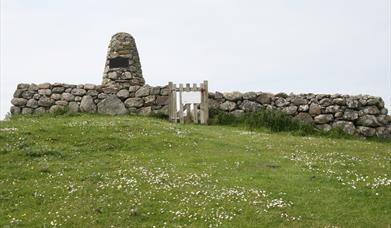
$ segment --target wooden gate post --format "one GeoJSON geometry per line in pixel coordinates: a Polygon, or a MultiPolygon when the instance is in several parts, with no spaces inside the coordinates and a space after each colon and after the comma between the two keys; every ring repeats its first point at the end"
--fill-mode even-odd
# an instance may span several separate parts
{"type": "Polygon", "coordinates": [[[174,86],[173,82],[169,82],[169,86],[168,84],[169,90],[169,108],[168,106],[169,121],[176,122],[176,95],[175,84],[174,86]]]}
{"type": "Polygon", "coordinates": [[[184,112],[183,112],[184,110],[182,97],[183,89],[183,85],[181,82],[179,85],[179,120],[182,125],[184,122],[184,112]]]}
{"type": "Polygon", "coordinates": [[[205,80],[201,85],[201,102],[200,106],[201,110],[201,124],[207,124],[208,122],[209,115],[208,104],[208,81],[205,80]]]}

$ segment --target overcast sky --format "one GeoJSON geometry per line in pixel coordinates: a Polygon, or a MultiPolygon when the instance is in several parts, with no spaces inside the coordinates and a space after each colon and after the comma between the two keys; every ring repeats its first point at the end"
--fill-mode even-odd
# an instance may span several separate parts
{"type": "Polygon", "coordinates": [[[112,35],[118,32],[128,32],[135,37],[146,82],[151,85],[165,85],[168,81],[181,82],[200,82],[207,78],[211,91],[256,91],[298,93],[310,92],[317,93],[368,94],[384,97],[387,107],[391,108],[391,76],[387,68],[391,63],[386,58],[387,43],[387,39],[386,9],[390,10],[389,0],[190,0],[144,1],[114,0],[1,0],[1,93],[0,114],[1,118],[9,111],[11,99],[17,84],[22,82],[27,83],[60,82],[78,84],[91,83],[100,84],[102,77],[108,43],[112,35]]]}

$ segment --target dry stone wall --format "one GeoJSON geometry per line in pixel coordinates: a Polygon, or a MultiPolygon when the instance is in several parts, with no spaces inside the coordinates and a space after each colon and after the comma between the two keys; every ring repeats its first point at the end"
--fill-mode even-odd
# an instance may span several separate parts
{"type": "Polygon", "coordinates": [[[48,84],[50,83],[37,84],[19,84],[15,92],[12,101],[11,114],[26,114],[55,112],[63,110],[71,112],[78,112],[97,113],[113,115],[118,115],[131,113],[148,114],[152,112],[160,112],[167,113],[168,97],[168,87],[152,87],[148,85],[142,86],[131,86],[127,89],[119,89],[90,84],[78,85],[73,85],[60,83],[48,84]]]}
{"type": "MultiPolygon", "coordinates": [[[[209,108],[218,109],[233,115],[239,115],[246,112],[252,112],[267,109],[280,110],[303,122],[309,123],[326,131],[337,127],[342,128],[347,134],[367,136],[377,136],[383,138],[391,138],[391,117],[385,107],[382,98],[366,95],[353,96],[336,94],[332,95],[324,94],[292,94],[288,95],[283,93],[275,94],[259,92],[248,92],[244,93],[236,92],[226,93],[217,92],[209,94],[209,108]]],[[[169,93],[168,86],[159,86],[153,87],[148,85],[140,86],[130,86],[126,89],[122,89],[91,84],[77,85],[58,83],[51,84],[19,84],[14,94],[11,110],[11,114],[26,114],[52,112],[60,110],[66,110],[70,112],[82,112],[115,115],[134,113],[145,115],[152,113],[160,113],[167,114],[168,108],[168,97],[169,93]]]]}
{"type": "MultiPolygon", "coordinates": [[[[103,76],[102,85],[85,84],[81,85],[74,85],[61,83],[23,84],[18,85],[12,100],[11,114],[30,114],[62,111],[96,113],[115,115],[134,113],[145,115],[159,112],[167,114],[168,110],[168,97],[169,93],[168,86],[146,86],[142,73],[140,61],[134,38],[128,33],[118,33],[112,36],[108,49],[103,76]]],[[[275,94],[256,92],[242,93],[238,92],[226,93],[209,93],[209,107],[221,110],[234,115],[239,115],[245,112],[252,112],[264,109],[274,109],[281,110],[301,121],[312,124],[319,128],[327,131],[333,128],[339,127],[349,134],[367,136],[377,136],[383,138],[391,138],[391,118],[381,98],[365,95],[356,96],[342,95],[310,94],[288,95],[283,93],[275,94]]]]}
{"type": "Polygon", "coordinates": [[[347,133],[352,135],[373,136],[377,136],[383,138],[391,138],[391,116],[387,115],[388,111],[384,106],[383,98],[366,95],[353,96],[336,94],[332,95],[326,94],[301,94],[297,95],[293,94],[288,95],[284,93],[275,94],[259,92],[253,92],[241,93],[239,92],[225,93],[216,92],[209,95],[209,107],[221,110],[234,115],[239,115],[245,112],[251,112],[266,109],[280,110],[303,122],[312,124],[318,128],[327,131],[333,128],[341,128],[347,133]]]}

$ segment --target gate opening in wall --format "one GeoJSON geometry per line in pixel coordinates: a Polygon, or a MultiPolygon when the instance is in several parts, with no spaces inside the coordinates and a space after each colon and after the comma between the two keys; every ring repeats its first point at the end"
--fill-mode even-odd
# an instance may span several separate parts
{"type": "Polygon", "coordinates": [[[178,86],[172,82],[169,82],[169,117],[170,121],[177,123],[192,123],[207,124],[209,115],[208,104],[208,81],[203,81],[205,82],[199,84],[199,86],[195,83],[191,85],[190,83],[183,84],[179,84],[179,88],[178,86]]]}

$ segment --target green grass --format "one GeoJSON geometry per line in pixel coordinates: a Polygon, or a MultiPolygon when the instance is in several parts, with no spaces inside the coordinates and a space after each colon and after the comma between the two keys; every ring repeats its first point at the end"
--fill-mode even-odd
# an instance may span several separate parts
{"type": "Polygon", "coordinates": [[[0,122],[0,227],[20,225],[30,227],[56,226],[79,227],[177,227],[181,226],[198,227],[220,226],[229,227],[390,227],[391,220],[391,142],[358,139],[342,139],[319,136],[300,136],[286,132],[273,133],[269,130],[260,128],[255,131],[249,131],[242,127],[184,125],[174,124],[154,118],[131,116],[114,117],[95,115],[80,115],[76,116],[50,116],[32,117],[22,116],[0,122]]]}
{"type": "MultiPolygon", "coordinates": [[[[284,112],[277,110],[263,110],[255,112],[247,112],[237,116],[227,113],[217,109],[210,109],[210,115],[209,124],[214,125],[225,125],[243,127],[251,130],[262,129],[267,129],[273,132],[290,132],[291,134],[303,136],[322,136],[338,138],[344,138],[351,139],[358,136],[352,136],[345,133],[343,131],[341,128],[334,128],[327,132],[322,130],[318,129],[312,124],[305,123],[296,119],[284,112]]],[[[372,140],[382,140],[373,136],[372,140]]]]}

